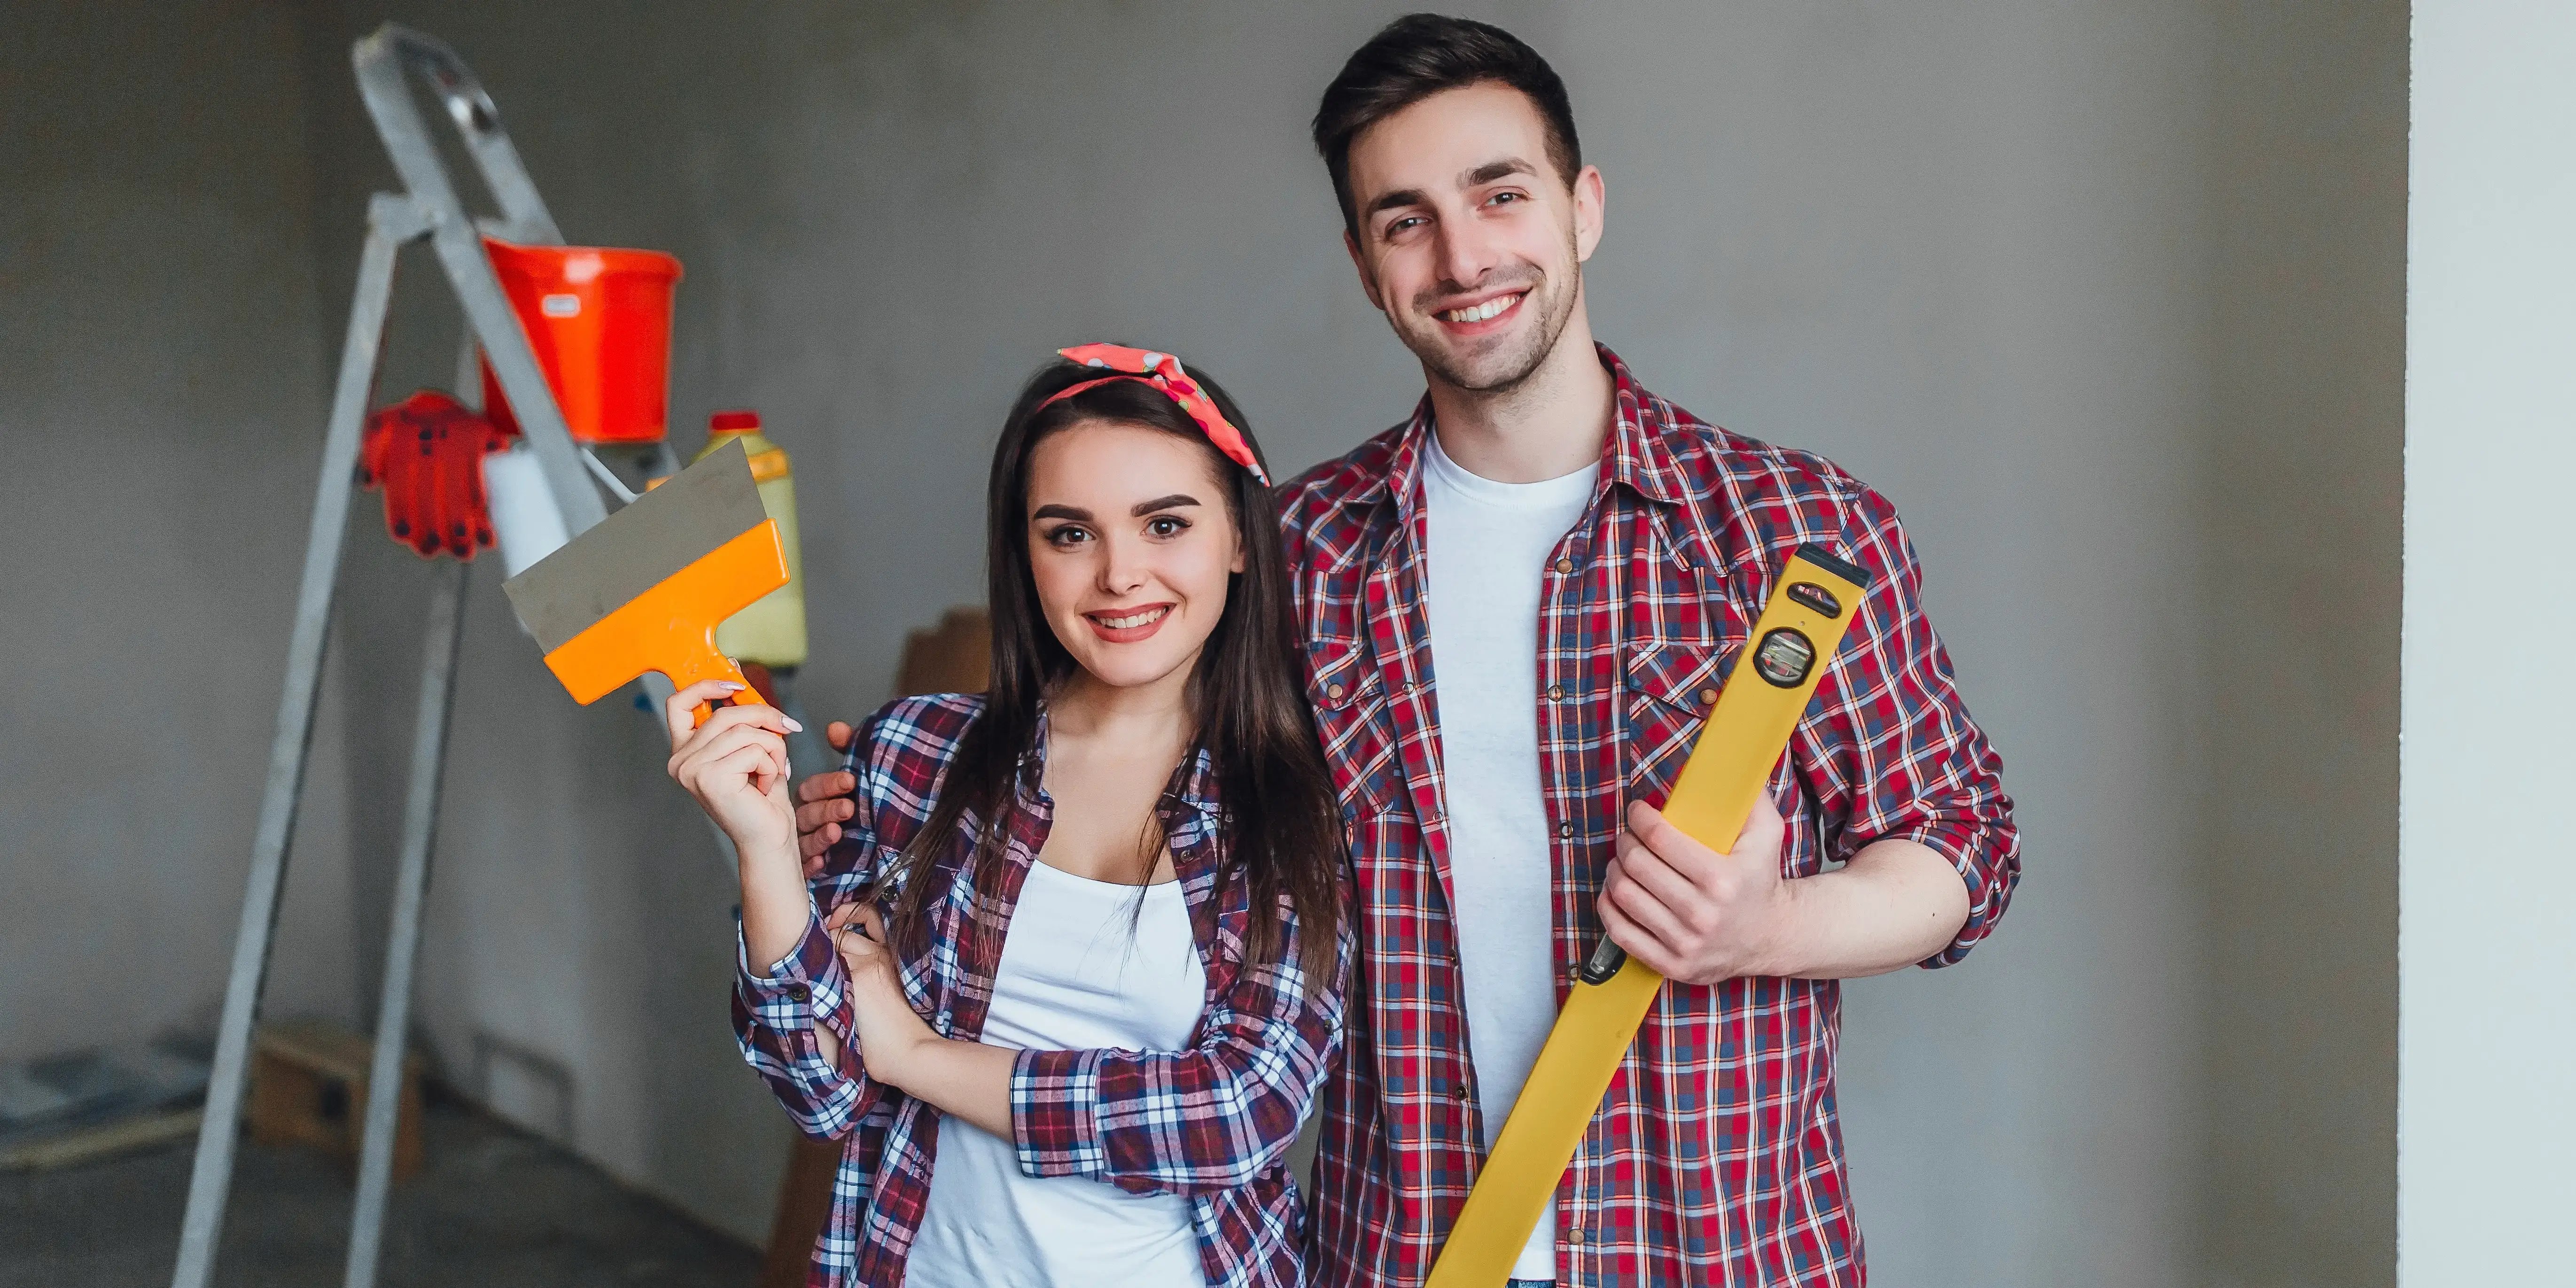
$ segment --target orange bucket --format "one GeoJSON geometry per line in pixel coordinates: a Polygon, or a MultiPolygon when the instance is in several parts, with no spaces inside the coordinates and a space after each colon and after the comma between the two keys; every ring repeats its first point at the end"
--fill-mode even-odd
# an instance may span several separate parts
{"type": "MultiPolygon", "coordinates": [[[[583,444],[656,442],[666,437],[671,324],[675,287],[683,272],[679,260],[667,254],[644,250],[517,245],[486,238],[483,243],[574,438],[583,444]]],[[[507,432],[520,430],[490,364],[483,362],[482,376],[486,414],[507,432]]]]}

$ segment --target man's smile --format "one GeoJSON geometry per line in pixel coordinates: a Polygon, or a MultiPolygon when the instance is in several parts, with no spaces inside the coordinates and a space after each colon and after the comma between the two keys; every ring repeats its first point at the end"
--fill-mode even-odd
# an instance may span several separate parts
{"type": "Polygon", "coordinates": [[[1525,287],[1512,290],[1479,301],[1433,312],[1432,316],[1453,334],[1475,334],[1495,328],[1491,324],[1515,311],[1530,289],[1525,287]]]}

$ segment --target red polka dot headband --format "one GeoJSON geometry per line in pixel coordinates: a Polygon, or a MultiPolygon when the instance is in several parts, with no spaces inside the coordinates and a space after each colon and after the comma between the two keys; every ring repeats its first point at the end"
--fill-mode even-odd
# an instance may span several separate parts
{"type": "Polygon", "coordinates": [[[1269,487],[1269,479],[1243,434],[1231,424],[1201,387],[1185,373],[1180,362],[1169,354],[1108,344],[1091,344],[1058,350],[1065,359],[1089,367],[1103,368],[1117,373],[1073,384],[1041,402],[1040,409],[1096,386],[1120,380],[1133,380],[1149,384],[1169,397],[1196,422],[1219,451],[1251,472],[1257,482],[1269,487]]]}

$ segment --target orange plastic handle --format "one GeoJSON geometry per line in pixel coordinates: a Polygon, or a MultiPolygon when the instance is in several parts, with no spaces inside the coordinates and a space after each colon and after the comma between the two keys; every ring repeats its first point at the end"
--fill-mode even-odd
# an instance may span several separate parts
{"type": "MultiPolygon", "coordinates": [[[[724,667],[711,678],[728,679],[741,686],[730,695],[729,702],[733,705],[750,705],[765,701],[739,669],[727,659],[724,667]]],[[[694,725],[701,726],[711,719],[716,709],[715,703],[700,703],[694,710],[694,725]]],[[[685,687],[684,682],[674,681],[674,688],[685,687]]]]}
{"type": "MultiPolygon", "coordinates": [[[[680,689],[701,680],[722,679],[745,685],[730,698],[737,705],[762,701],[733,662],[714,645],[714,631],[722,621],[787,583],[788,573],[777,522],[769,519],[704,555],[545,655],[548,666],[577,702],[587,705],[649,671],[660,672],[680,689]]],[[[696,720],[701,724],[713,715],[713,704],[700,704],[696,720]]]]}

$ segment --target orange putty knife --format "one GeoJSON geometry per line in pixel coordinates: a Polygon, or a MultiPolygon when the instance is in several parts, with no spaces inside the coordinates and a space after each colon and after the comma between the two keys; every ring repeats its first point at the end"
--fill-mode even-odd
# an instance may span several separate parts
{"type": "MultiPolygon", "coordinates": [[[[627,505],[503,584],[521,621],[545,651],[545,662],[578,703],[588,704],[648,672],[661,672],[678,688],[704,679],[726,679],[745,686],[732,696],[737,704],[760,701],[736,666],[714,645],[714,630],[727,618],[787,583],[789,575],[778,525],[767,516],[741,444],[732,442],[627,505]]],[[[712,715],[713,705],[701,704],[696,717],[701,724],[712,715]]]]}

